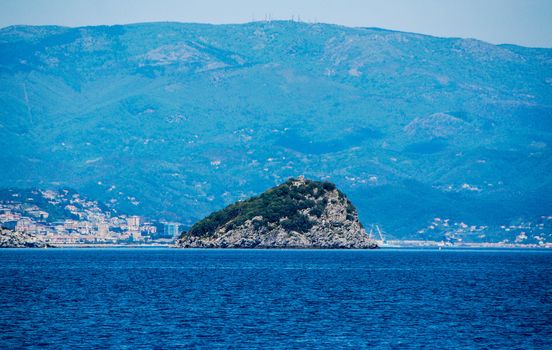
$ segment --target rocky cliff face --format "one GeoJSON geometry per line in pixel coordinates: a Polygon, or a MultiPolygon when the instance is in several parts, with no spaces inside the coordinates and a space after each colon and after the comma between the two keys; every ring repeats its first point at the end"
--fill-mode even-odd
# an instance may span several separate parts
{"type": "Polygon", "coordinates": [[[0,248],[42,248],[50,246],[43,242],[35,236],[26,233],[20,232],[16,232],[8,229],[0,228],[0,248]]]}
{"type": "Polygon", "coordinates": [[[298,179],[291,179],[281,185],[271,189],[258,196],[243,202],[238,202],[210,215],[196,224],[177,241],[177,246],[188,248],[196,247],[201,248],[320,248],[324,249],[341,248],[355,248],[360,249],[377,248],[375,242],[369,238],[359,221],[356,209],[343,193],[336,188],[333,183],[307,180],[302,177],[298,179]]]}

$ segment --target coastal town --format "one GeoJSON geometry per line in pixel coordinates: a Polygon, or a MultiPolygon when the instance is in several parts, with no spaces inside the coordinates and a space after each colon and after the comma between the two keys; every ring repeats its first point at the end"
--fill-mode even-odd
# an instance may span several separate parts
{"type": "MultiPolygon", "coordinates": [[[[404,246],[445,246],[468,247],[498,247],[511,248],[515,247],[536,248],[540,247],[547,248],[552,248],[552,215],[539,216],[532,220],[520,220],[511,223],[494,226],[469,224],[462,221],[458,222],[445,218],[436,217],[424,228],[417,231],[416,236],[422,238],[419,240],[404,240],[399,243],[404,246]]],[[[398,240],[393,243],[397,244],[398,240]]]]}
{"type": "MultiPolygon", "coordinates": [[[[97,201],[89,199],[69,189],[53,190],[27,190],[1,189],[0,194],[0,226],[6,229],[31,235],[52,246],[74,246],[145,245],[172,245],[186,227],[178,222],[149,219],[143,216],[121,214],[97,201]]],[[[411,239],[396,240],[390,232],[383,232],[378,228],[367,228],[369,235],[382,247],[452,247],[481,248],[552,248],[552,216],[540,216],[533,221],[523,220],[505,225],[495,226],[477,225],[454,221],[447,218],[436,217],[431,220],[426,227],[416,230],[411,239]]]]}
{"type": "Polygon", "coordinates": [[[83,197],[77,193],[65,189],[57,191],[49,190],[34,190],[24,191],[8,190],[4,192],[0,204],[0,225],[4,228],[40,237],[43,242],[52,245],[125,244],[170,244],[179,236],[181,226],[178,222],[172,222],[148,220],[142,216],[118,214],[97,202],[83,197]]]}

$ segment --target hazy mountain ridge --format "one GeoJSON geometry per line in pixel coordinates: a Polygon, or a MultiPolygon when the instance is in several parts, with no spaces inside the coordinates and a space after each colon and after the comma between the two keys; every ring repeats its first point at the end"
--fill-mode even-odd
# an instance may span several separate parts
{"type": "Polygon", "coordinates": [[[112,201],[124,212],[182,220],[189,223],[238,199],[248,197],[289,177],[304,174],[310,178],[329,179],[349,194],[365,223],[378,222],[391,234],[411,236],[436,216],[481,225],[501,225],[522,218],[551,214],[552,208],[551,180],[552,84],[552,50],[504,45],[497,46],[471,39],[446,39],[384,30],[289,22],[259,22],[240,25],[215,25],[162,23],[75,28],[13,26],[0,30],[0,100],[4,107],[0,114],[2,161],[1,187],[47,187],[70,186],[105,203],[112,201]]]}

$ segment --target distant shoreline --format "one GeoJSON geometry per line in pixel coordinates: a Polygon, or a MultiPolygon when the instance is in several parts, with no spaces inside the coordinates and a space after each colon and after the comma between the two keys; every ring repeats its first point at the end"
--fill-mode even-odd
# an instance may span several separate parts
{"type": "Polygon", "coordinates": [[[378,242],[381,248],[433,248],[440,249],[438,248],[447,249],[453,248],[470,249],[546,249],[552,249],[552,244],[548,243],[542,245],[536,244],[526,244],[504,243],[474,243],[466,242],[453,244],[449,243],[433,241],[400,240],[390,240],[382,244],[378,242]]]}
{"type": "Polygon", "coordinates": [[[313,248],[181,248],[171,244],[74,244],[52,245],[46,248],[34,247],[12,248],[13,249],[80,249],[80,248],[87,249],[117,248],[126,249],[143,249],[168,248],[178,250],[255,250],[259,251],[266,250],[325,250],[329,251],[342,250],[346,251],[373,250],[408,249],[430,250],[433,249],[451,250],[460,249],[498,249],[509,250],[513,249],[522,250],[545,250],[552,249],[552,245],[525,245],[521,244],[515,245],[511,244],[489,243],[466,243],[450,245],[444,245],[432,244],[432,242],[416,242],[416,244],[409,241],[397,245],[397,241],[393,241],[388,244],[379,245],[379,249],[335,249],[313,248]]]}

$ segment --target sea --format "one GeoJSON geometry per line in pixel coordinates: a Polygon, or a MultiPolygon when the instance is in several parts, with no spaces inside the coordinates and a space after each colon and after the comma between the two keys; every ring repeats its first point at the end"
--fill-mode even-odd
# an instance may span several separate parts
{"type": "Polygon", "coordinates": [[[361,250],[207,250],[94,248],[87,249],[0,249],[0,349],[164,349],[185,348],[214,349],[542,349],[552,349],[552,252],[543,250],[419,250],[397,249],[361,250]]]}

